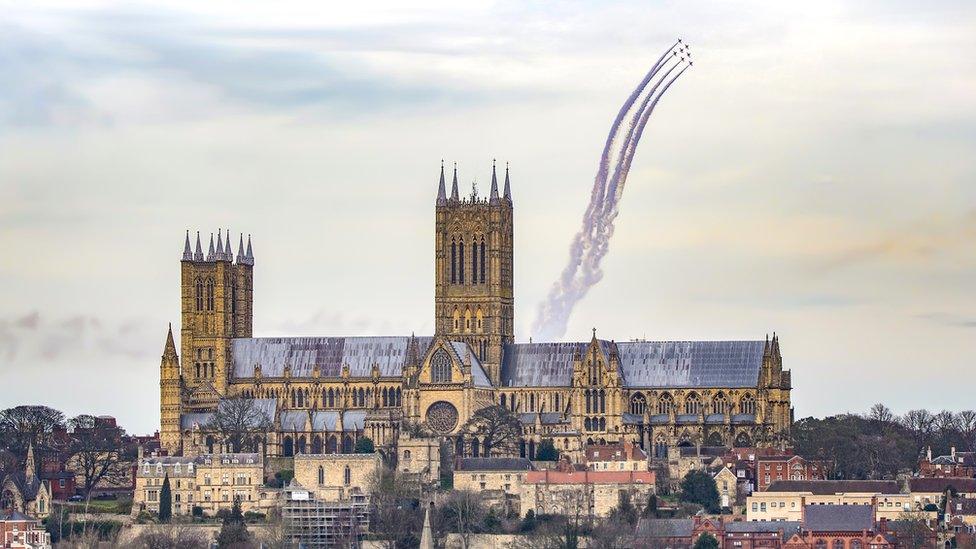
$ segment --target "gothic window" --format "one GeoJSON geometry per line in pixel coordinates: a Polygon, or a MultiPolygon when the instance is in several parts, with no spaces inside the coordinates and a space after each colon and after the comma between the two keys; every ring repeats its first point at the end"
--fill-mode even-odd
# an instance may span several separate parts
{"type": "Polygon", "coordinates": [[[382,391],[382,405],[385,407],[389,406],[388,405],[388,389],[384,387],[382,391]]]}
{"type": "Polygon", "coordinates": [[[457,262],[457,247],[456,243],[452,238],[451,247],[451,283],[453,284],[457,282],[457,274],[456,270],[457,262]]]}
{"type": "Polygon", "coordinates": [[[319,485],[323,485],[325,484],[325,480],[324,467],[320,465],[318,468],[318,483],[319,485]]]}
{"type": "Polygon", "coordinates": [[[312,454],[321,454],[323,449],[323,444],[321,436],[317,435],[312,439],[312,454]]]}
{"type": "Polygon", "coordinates": [[[402,392],[400,388],[397,388],[395,392],[396,396],[395,401],[395,406],[401,406],[402,404],[402,392]]]}
{"type": "Polygon", "coordinates": [[[353,452],[354,445],[351,436],[347,435],[343,438],[342,453],[349,454],[353,452]]]}
{"type": "Polygon", "coordinates": [[[555,410],[553,411],[561,411],[560,402],[560,396],[557,392],[554,397],[554,406],[555,410]]]}
{"type": "Polygon", "coordinates": [[[465,313],[464,318],[465,326],[464,324],[465,331],[470,332],[472,327],[471,324],[471,314],[470,310],[466,310],[465,313]]]}
{"type": "Polygon", "coordinates": [[[464,283],[464,265],[465,257],[464,242],[462,238],[458,246],[458,282],[462,284],[464,283]]]}
{"type": "Polygon", "coordinates": [[[303,435],[298,438],[296,446],[297,453],[302,454],[306,454],[306,439],[304,435],[303,435]]]}
{"type": "Polygon", "coordinates": [[[326,453],[333,454],[337,453],[337,441],[336,436],[332,435],[328,437],[326,445],[326,453]]]}
{"type": "Polygon", "coordinates": [[[198,277],[195,281],[195,307],[196,311],[203,311],[204,307],[204,284],[202,279],[198,277]]]}
{"type": "Polygon", "coordinates": [[[860,540],[855,539],[850,541],[850,549],[862,549],[862,545],[860,540]]]}
{"type": "Polygon", "coordinates": [[[351,470],[349,466],[347,465],[344,469],[344,485],[348,487],[351,483],[351,470]]]}
{"type": "Polygon", "coordinates": [[[460,330],[460,315],[459,311],[455,308],[453,315],[453,328],[456,333],[460,330]]]}
{"type": "Polygon", "coordinates": [[[479,457],[480,443],[478,439],[477,438],[473,438],[471,442],[472,457],[479,457]]]}
{"type": "Polygon", "coordinates": [[[236,315],[236,307],[237,293],[236,282],[232,281],[231,286],[231,309],[232,315],[236,315]]]}
{"type": "Polygon", "coordinates": [[[328,392],[328,405],[331,409],[335,407],[335,395],[334,390],[330,388],[328,392]]]}
{"type": "Polygon", "coordinates": [[[478,332],[481,332],[483,327],[483,314],[480,307],[476,310],[476,328],[478,332]]]}
{"type": "Polygon", "coordinates": [[[606,413],[606,396],[605,391],[601,389],[599,392],[599,407],[600,413],[606,413]]]}
{"type": "Polygon", "coordinates": [[[728,408],[728,404],[725,396],[720,392],[713,400],[712,408],[714,414],[725,414],[728,408]]]}
{"type": "Polygon", "coordinates": [[[285,436],[283,442],[283,450],[282,452],[284,457],[292,457],[294,454],[293,439],[289,436],[285,436]]]}
{"type": "Polygon", "coordinates": [[[478,281],[478,245],[476,241],[472,243],[471,264],[471,280],[472,284],[476,284],[478,281]]]}
{"type": "Polygon", "coordinates": [[[215,291],[213,278],[208,278],[206,282],[206,310],[211,312],[214,311],[215,291]]]}
{"type": "Polygon", "coordinates": [[[196,377],[201,377],[200,363],[195,363],[195,369],[196,377]]]}
{"type": "Polygon", "coordinates": [[[486,280],[486,266],[485,268],[486,261],[485,244],[483,236],[482,238],[480,248],[480,282],[485,284],[486,280]]]}
{"type": "Polygon", "coordinates": [[[529,403],[529,411],[534,412],[535,410],[535,396],[534,394],[530,394],[529,403]]]}
{"type": "Polygon", "coordinates": [[[693,393],[686,397],[685,402],[685,414],[698,414],[701,408],[701,404],[697,394],[693,393]]]}
{"type": "Polygon", "coordinates": [[[665,393],[659,397],[657,407],[657,414],[670,414],[673,408],[673,402],[672,398],[669,394],[665,393]]]}
{"type": "Polygon", "coordinates": [[[499,402],[501,407],[507,407],[506,395],[504,393],[500,395],[500,400],[499,402]]]}
{"type": "Polygon", "coordinates": [[[631,397],[630,406],[630,411],[632,414],[643,415],[645,411],[647,406],[646,399],[642,393],[636,393],[631,397]]]}
{"type": "Polygon", "coordinates": [[[756,412],[755,400],[751,395],[747,395],[740,400],[740,413],[745,414],[755,414],[756,412]]]}
{"type": "Polygon", "coordinates": [[[604,417],[600,417],[598,421],[599,421],[599,430],[601,431],[605,431],[606,429],[606,418],[604,417]]]}
{"type": "Polygon", "coordinates": [[[654,448],[654,457],[659,458],[663,458],[667,457],[667,443],[665,438],[663,434],[659,434],[655,439],[654,448]]]}
{"type": "Polygon", "coordinates": [[[437,351],[431,359],[431,377],[432,383],[450,383],[452,375],[451,369],[451,361],[447,353],[442,349],[437,351]]]}
{"type": "Polygon", "coordinates": [[[449,433],[454,430],[457,425],[459,416],[457,409],[451,403],[444,401],[438,401],[433,404],[427,409],[426,416],[426,422],[429,428],[436,433],[443,434],[449,433]]]}
{"type": "Polygon", "coordinates": [[[590,413],[591,411],[591,397],[590,392],[588,389],[585,393],[585,409],[586,413],[590,413]]]}

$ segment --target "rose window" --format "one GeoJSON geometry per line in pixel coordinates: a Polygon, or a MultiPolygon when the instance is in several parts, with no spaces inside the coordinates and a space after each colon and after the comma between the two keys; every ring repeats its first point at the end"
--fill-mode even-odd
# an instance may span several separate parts
{"type": "Polygon", "coordinates": [[[431,405],[428,409],[426,415],[426,422],[430,429],[436,433],[443,434],[449,433],[453,431],[457,425],[459,416],[458,412],[454,405],[444,401],[440,401],[431,405]]]}

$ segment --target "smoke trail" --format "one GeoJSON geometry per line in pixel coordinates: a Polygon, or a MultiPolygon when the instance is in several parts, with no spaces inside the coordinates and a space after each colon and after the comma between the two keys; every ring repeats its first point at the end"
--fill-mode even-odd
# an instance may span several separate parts
{"type": "Polygon", "coordinates": [[[560,284],[565,287],[572,284],[572,280],[581,262],[588,241],[592,239],[592,230],[596,225],[586,221],[593,219],[594,214],[602,209],[606,191],[606,183],[611,157],[614,147],[618,140],[620,125],[633,105],[664,63],[669,62],[673,56],[668,54],[676,54],[675,47],[681,43],[680,38],[666,50],[658,59],[621,107],[612,125],[607,137],[592,191],[590,202],[584,215],[584,227],[576,234],[570,247],[570,258],[560,277],[560,284]]]}
{"type": "MultiPolygon", "coordinates": [[[[618,205],[634,153],[645,126],[657,103],[666,91],[691,64],[685,65],[684,56],[679,62],[667,69],[646,94],[635,112],[633,106],[644,93],[647,87],[678,53],[673,50],[682,41],[678,40],[660,57],[622,106],[610,129],[600,161],[589,203],[583,217],[581,229],[574,237],[570,247],[570,257],[560,276],[551,288],[546,300],[541,303],[533,327],[533,336],[542,340],[551,340],[564,335],[570,313],[575,305],[602,276],[599,264],[607,252],[614,229],[613,222],[618,212],[618,205]],[[634,110],[626,132],[619,131],[622,121],[634,110]],[[608,190],[606,177],[610,174],[611,160],[613,160],[613,176],[608,190]],[[675,69],[684,66],[674,77],[668,78],[675,69]]],[[[684,46],[677,51],[685,52],[684,46]]]]}

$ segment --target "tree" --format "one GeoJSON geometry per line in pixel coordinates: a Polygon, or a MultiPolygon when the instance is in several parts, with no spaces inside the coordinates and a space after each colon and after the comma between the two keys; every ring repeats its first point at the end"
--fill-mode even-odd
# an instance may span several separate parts
{"type": "Polygon", "coordinates": [[[541,461],[558,461],[559,457],[559,452],[555,447],[552,440],[547,438],[542,441],[536,452],[536,460],[541,461]]]}
{"type": "Polygon", "coordinates": [[[13,453],[23,463],[28,449],[32,444],[36,450],[48,449],[56,445],[55,432],[65,428],[65,418],[63,413],[50,407],[37,405],[26,405],[10,408],[0,411],[0,449],[6,449],[13,453]]]}
{"type": "Polygon", "coordinates": [[[168,523],[172,516],[172,496],[170,482],[167,472],[164,479],[159,495],[159,520],[163,523],[168,523]]]}
{"type": "Polygon", "coordinates": [[[910,431],[914,439],[916,448],[919,449],[929,443],[932,432],[934,418],[929,411],[922,409],[908,411],[902,418],[901,422],[904,427],[910,431]]]}
{"type": "Polygon", "coordinates": [[[706,471],[697,470],[688,472],[682,481],[681,486],[681,500],[701,505],[710,513],[717,513],[719,510],[719,496],[716,484],[713,478],[706,471]]]}
{"type": "Polygon", "coordinates": [[[520,543],[530,549],[579,549],[581,545],[581,539],[587,532],[591,526],[589,510],[589,497],[586,491],[579,489],[562,489],[548,497],[548,501],[551,507],[545,511],[555,514],[550,520],[541,524],[530,534],[525,537],[520,543]]]}
{"type": "Polygon", "coordinates": [[[191,528],[185,525],[157,525],[149,527],[132,540],[129,546],[142,549],[206,549],[208,545],[207,537],[197,529],[191,528]]]}
{"type": "Polygon", "coordinates": [[[634,525],[623,520],[619,514],[615,515],[612,515],[596,523],[587,537],[586,547],[589,549],[617,549],[633,546],[632,540],[634,532],[634,525]]]}
{"type": "Polygon", "coordinates": [[[968,451],[976,451],[976,411],[970,410],[963,410],[957,414],[957,425],[959,429],[963,443],[963,448],[968,451]]]}
{"type": "Polygon", "coordinates": [[[83,478],[82,489],[87,497],[98,484],[113,486],[123,486],[129,481],[131,474],[129,467],[131,460],[135,458],[135,448],[124,444],[123,439],[125,433],[121,428],[91,415],[80,415],[68,421],[72,429],[68,452],[72,456],[70,460],[73,470],[83,478]]]}
{"type": "Polygon", "coordinates": [[[897,523],[893,522],[890,523],[895,531],[899,546],[914,549],[931,546],[930,541],[934,538],[932,530],[928,527],[926,514],[922,512],[911,512],[907,511],[899,514],[899,519],[897,523]]]}
{"type": "Polygon", "coordinates": [[[632,526],[636,525],[638,517],[638,512],[631,500],[630,494],[623,491],[618,493],[618,506],[613,509],[610,514],[610,518],[627,525],[632,526]]]}
{"type": "Polygon", "coordinates": [[[370,492],[372,512],[371,529],[382,535],[387,547],[391,549],[402,547],[416,547],[423,520],[423,510],[416,499],[420,496],[420,487],[396,471],[392,470],[384,470],[380,475],[372,480],[370,492]]]}
{"type": "Polygon", "coordinates": [[[230,515],[226,516],[223,521],[217,540],[218,545],[221,549],[226,548],[249,547],[250,535],[247,529],[241,509],[240,501],[235,498],[230,515]]]}
{"type": "Polygon", "coordinates": [[[372,440],[368,437],[360,437],[356,442],[354,451],[358,454],[367,454],[375,452],[374,444],[372,440]]]}
{"type": "Polygon", "coordinates": [[[232,398],[221,400],[210,421],[204,426],[205,430],[216,432],[232,452],[256,452],[260,451],[259,442],[272,427],[272,422],[265,412],[256,403],[255,399],[243,398],[232,398]]]}
{"type": "Polygon", "coordinates": [[[481,531],[481,526],[488,514],[486,509],[482,503],[479,495],[471,491],[463,490],[454,492],[439,506],[439,516],[437,522],[446,527],[447,530],[456,532],[460,536],[462,549],[468,549],[471,535],[481,531]]]}
{"type": "Polygon", "coordinates": [[[694,549],[718,549],[719,547],[718,540],[713,536],[706,532],[701,534],[695,542],[693,548],[694,549]]]}
{"type": "Polygon", "coordinates": [[[651,494],[648,499],[648,501],[642,513],[642,517],[647,518],[658,518],[658,500],[656,494],[651,494]]]}
{"type": "Polygon", "coordinates": [[[869,417],[879,431],[886,429],[890,424],[894,423],[895,417],[891,409],[882,403],[876,403],[871,408],[869,412],[869,417]]]}
{"type": "Polygon", "coordinates": [[[462,432],[472,436],[477,436],[481,441],[481,453],[483,457],[498,457],[518,455],[522,432],[521,422],[516,415],[505,407],[493,405],[481,409],[474,413],[462,428],[462,432]]]}

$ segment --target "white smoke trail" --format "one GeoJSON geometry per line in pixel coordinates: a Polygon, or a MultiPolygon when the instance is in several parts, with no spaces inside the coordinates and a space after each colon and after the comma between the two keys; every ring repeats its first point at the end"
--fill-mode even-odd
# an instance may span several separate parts
{"type": "MultiPolygon", "coordinates": [[[[649,117],[660,98],[680,75],[688,68],[683,57],[663,74],[650,89],[632,116],[626,132],[619,131],[621,124],[650,83],[678,54],[674,50],[680,40],[661,56],[623,105],[612,125],[601,158],[590,201],[584,214],[580,231],[575,235],[570,247],[570,257],[560,276],[551,288],[546,300],[541,303],[533,327],[533,337],[544,341],[558,338],[564,335],[571,310],[602,277],[600,262],[607,252],[626,178],[638,142],[649,117]],[[607,177],[610,173],[611,159],[614,167],[609,190],[607,186],[607,177]],[[685,65],[673,78],[667,77],[681,65],[685,65]]],[[[684,46],[677,51],[684,52],[684,46]]]]}

